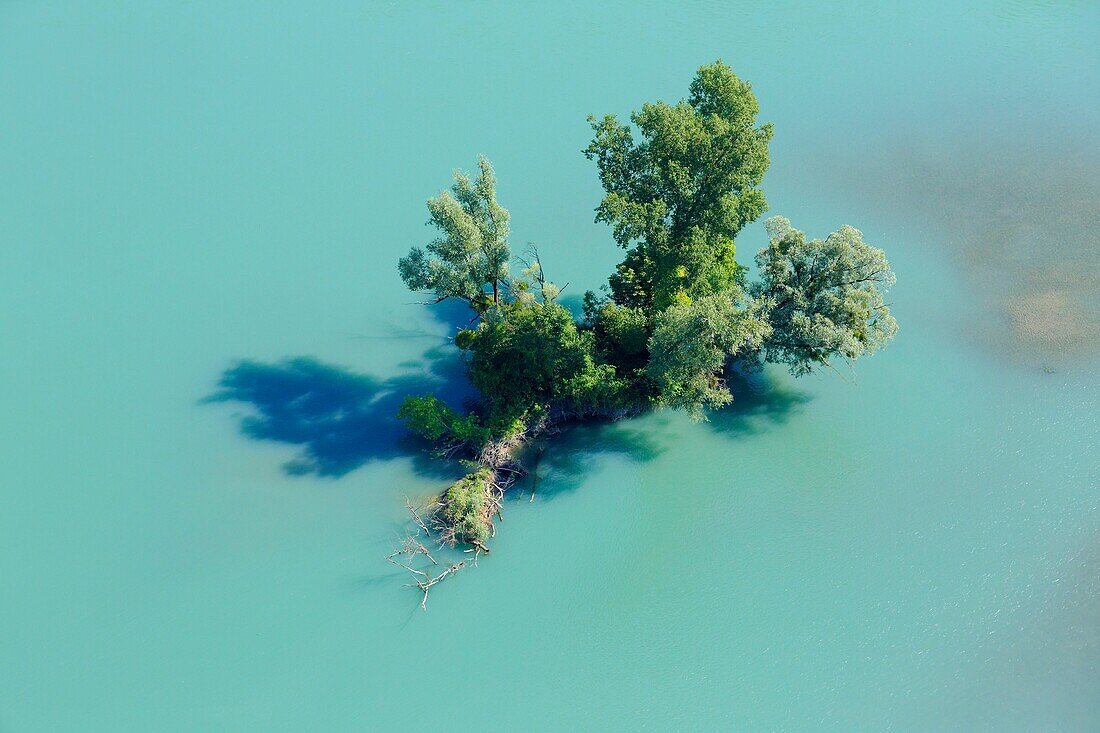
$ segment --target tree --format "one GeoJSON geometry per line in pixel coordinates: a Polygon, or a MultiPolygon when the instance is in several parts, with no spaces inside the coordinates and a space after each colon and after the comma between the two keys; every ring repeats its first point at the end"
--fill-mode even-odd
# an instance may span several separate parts
{"type": "Polygon", "coordinates": [[[765,360],[784,363],[795,376],[808,373],[818,365],[830,365],[830,359],[838,356],[850,362],[885,346],[899,329],[883,295],[896,280],[884,252],[865,243],[859,230],[846,225],[824,239],[809,240],[785,218],[775,216],[766,223],[771,242],[755,256],[762,279],[751,287],[752,294],[761,300],[773,332],[762,342],[765,360]]]}
{"type": "Polygon", "coordinates": [[[438,302],[450,298],[465,300],[480,316],[499,301],[501,284],[507,279],[510,253],[507,241],[509,214],[496,200],[496,178],[490,162],[483,156],[479,156],[478,163],[480,171],[476,180],[471,180],[468,174],[456,170],[452,189],[426,201],[430,215],[429,222],[442,234],[424,248],[413,247],[408,255],[399,261],[399,273],[410,290],[432,292],[438,302]]]}
{"type": "Polygon", "coordinates": [[[598,370],[593,355],[592,333],[579,330],[570,312],[556,302],[525,297],[491,310],[468,339],[470,380],[485,397],[489,413],[486,423],[497,436],[525,427],[529,418],[546,414],[553,403],[569,400],[582,403],[609,397],[595,392],[614,384],[614,370],[598,370]]]}
{"type": "Polygon", "coordinates": [[[769,324],[761,318],[754,307],[739,307],[730,292],[704,296],[688,305],[673,305],[658,315],[649,346],[650,357],[648,373],[660,390],[659,401],[661,405],[685,409],[695,419],[703,418],[703,408],[717,408],[729,403],[733,398],[721,378],[731,358],[743,352],[752,352],[758,349],[771,330],[769,324]]]}
{"type": "Polygon", "coordinates": [[[642,140],[636,142],[633,128],[608,115],[601,119],[589,118],[595,137],[584,153],[596,161],[606,194],[597,209],[596,220],[612,225],[615,241],[629,252],[610,280],[613,299],[620,305],[662,310],[670,305],[724,290],[739,282],[742,273],[734,258],[734,240],[741,228],[767,210],[766,199],[758,187],[769,164],[768,143],[773,135],[771,126],[754,124],[759,107],[750,85],[737,77],[727,65],[719,61],[698,70],[687,99],[673,105],[664,102],[648,103],[630,117],[642,140]]]}

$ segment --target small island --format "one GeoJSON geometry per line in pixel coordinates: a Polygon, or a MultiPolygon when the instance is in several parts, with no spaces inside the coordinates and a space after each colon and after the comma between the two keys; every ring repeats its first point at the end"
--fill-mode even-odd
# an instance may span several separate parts
{"type": "MultiPolygon", "coordinates": [[[[521,457],[523,446],[567,423],[588,420],[618,420],[659,408],[683,409],[696,420],[732,401],[725,379],[730,370],[759,370],[765,362],[784,364],[794,376],[858,359],[885,346],[899,329],[883,297],[895,279],[883,251],[864,242],[861,231],[846,225],[822,239],[809,239],[781,216],[766,220],[770,242],[755,256],[756,280],[736,260],[735,236],[769,209],[760,185],[769,164],[770,124],[757,124],[759,105],[750,85],[720,61],[699,68],[685,101],[645,103],[624,125],[612,115],[589,119],[595,134],[584,154],[596,164],[605,195],[596,209],[596,221],[608,224],[625,257],[598,292],[586,292],[580,321],[558,301],[559,289],[547,279],[537,250],[517,259],[521,271],[513,274],[508,212],[497,202],[495,173],[487,158],[479,158],[477,177],[455,172],[453,187],[428,201],[429,221],[440,235],[424,247],[414,247],[399,263],[400,276],[411,290],[427,294],[429,304],[456,298],[470,305],[471,322],[453,335],[454,344],[464,352],[469,379],[481,396],[461,413],[432,395],[407,397],[397,413],[411,431],[430,443],[433,456],[463,462],[469,473],[442,491],[437,503],[422,512],[409,507],[419,533],[487,554],[505,493],[528,471],[521,457]]],[[[398,562],[421,578],[416,581],[423,591],[464,565],[456,564],[434,576],[398,562]]],[[[431,553],[413,535],[392,558],[431,553]]]]}

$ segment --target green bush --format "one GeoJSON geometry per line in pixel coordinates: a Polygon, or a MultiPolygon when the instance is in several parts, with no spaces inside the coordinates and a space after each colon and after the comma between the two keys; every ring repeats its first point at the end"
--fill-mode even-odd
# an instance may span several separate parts
{"type": "Polygon", "coordinates": [[[606,299],[599,299],[591,292],[586,294],[585,307],[586,320],[592,329],[596,350],[601,359],[618,367],[621,372],[626,373],[644,367],[648,357],[647,343],[649,336],[648,320],[644,311],[639,308],[620,306],[606,299]]]}
{"type": "Polygon", "coordinates": [[[470,380],[486,397],[489,410],[487,421],[493,435],[499,437],[517,429],[517,421],[527,422],[547,409],[551,402],[563,396],[570,381],[590,369],[593,364],[593,334],[579,330],[569,310],[551,301],[525,300],[504,304],[492,310],[478,327],[470,345],[470,380]]]}
{"type": "Polygon", "coordinates": [[[461,329],[455,334],[454,342],[456,347],[462,350],[466,350],[470,348],[473,342],[475,331],[471,329],[461,329]]]}
{"type": "Polygon", "coordinates": [[[450,486],[444,496],[444,515],[449,524],[454,527],[456,539],[472,543],[484,543],[489,539],[491,527],[485,513],[487,499],[486,490],[491,475],[488,469],[483,468],[467,475],[450,486]]]}
{"type": "Polygon", "coordinates": [[[489,430],[480,424],[476,415],[462,416],[434,396],[407,396],[398,410],[397,417],[404,421],[410,431],[429,441],[441,443],[446,447],[462,444],[467,444],[476,450],[489,440],[489,430]]]}

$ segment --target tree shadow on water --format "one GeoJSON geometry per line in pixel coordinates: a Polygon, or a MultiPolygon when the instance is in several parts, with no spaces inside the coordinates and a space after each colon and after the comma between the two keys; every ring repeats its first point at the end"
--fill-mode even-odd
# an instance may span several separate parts
{"type": "Polygon", "coordinates": [[[732,403],[721,409],[709,413],[707,427],[718,433],[733,436],[740,436],[756,434],[775,426],[784,424],[793,416],[799,413],[812,398],[809,393],[792,386],[789,378],[774,376],[766,371],[743,371],[733,370],[726,375],[726,384],[733,397],[732,403]]]}
{"type": "Polygon", "coordinates": [[[590,421],[565,427],[560,433],[543,439],[525,451],[524,461],[531,467],[531,475],[526,477],[516,493],[517,497],[530,496],[532,492],[541,498],[552,497],[578,488],[599,462],[613,456],[623,457],[633,462],[649,462],[665,451],[663,427],[667,422],[651,416],[644,420],[634,419],[617,422],[590,421]]]}
{"type": "Polygon", "coordinates": [[[289,475],[313,474],[336,479],[371,461],[413,456],[417,471],[431,475],[452,475],[445,465],[424,458],[417,440],[409,435],[395,414],[405,396],[432,393],[450,403],[460,402],[469,392],[459,356],[450,349],[434,349],[425,354],[425,363],[408,363],[409,367],[421,366],[420,370],[381,379],[303,356],[288,358],[273,364],[244,359],[222,372],[217,391],[201,401],[205,403],[237,402],[249,406],[253,412],[240,418],[240,431],[249,438],[301,446],[299,455],[282,466],[289,475]]]}
{"type": "MultiPolygon", "coordinates": [[[[591,422],[574,425],[528,449],[524,461],[534,469],[516,493],[517,497],[530,497],[532,491],[542,499],[577,489],[600,462],[611,456],[622,456],[633,462],[649,462],[664,453],[668,442],[678,436],[669,415],[659,413],[612,423],[591,422]]],[[[750,436],[785,423],[812,399],[809,393],[792,387],[787,380],[761,372],[732,372],[725,378],[735,401],[723,409],[709,412],[704,427],[717,433],[734,437],[750,436]]]]}

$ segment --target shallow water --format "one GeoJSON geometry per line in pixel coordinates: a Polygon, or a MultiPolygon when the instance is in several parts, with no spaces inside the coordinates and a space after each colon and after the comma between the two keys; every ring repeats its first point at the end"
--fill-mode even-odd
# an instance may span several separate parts
{"type": "MultiPolygon", "coordinates": [[[[1100,10],[1092,3],[923,4],[918,10],[877,4],[602,4],[260,4],[7,3],[0,6],[0,320],[3,324],[0,543],[0,731],[386,731],[444,725],[486,730],[1092,731],[1100,727],[1100,495],[1096,274],[1100,131],[1100,10]],[[817,237],[849,222],[887,251],[900,279],[891,296],[902,333],[845,382],[832,373],[795,381],[780,371],[739,386],[736,406],[699,426],[671,413],[568,433],[544,458],[537,490],[510,501],[492,556],[432,593],[427,612],[383,558],[404,521],[403,498],[430,496],[446,476],[411,453],[388,415],[400,393],[454,383],[455,355],[439,345],[455,313],[414,306],[395,275],[396,258],[429,236],[422,202],[483,151],[495,161],[517,245],[536,240],[552,277],[573,297],[600,283],[620,254],[592,218],[599,182],[584,156],[587,113],[625,113],[645,100],[683,96],[695,67],[719,56],[752,81],[777,135],[765,187],[773,209],[817,237]]],[[[757,224],[739,238],[743,262],[764,242],[757,224]]]]}

